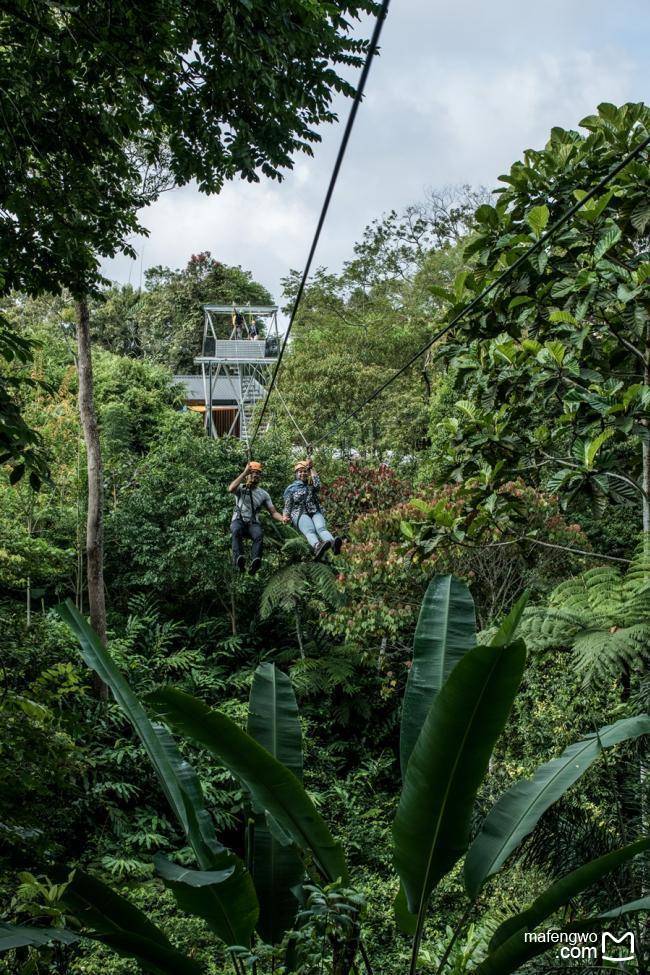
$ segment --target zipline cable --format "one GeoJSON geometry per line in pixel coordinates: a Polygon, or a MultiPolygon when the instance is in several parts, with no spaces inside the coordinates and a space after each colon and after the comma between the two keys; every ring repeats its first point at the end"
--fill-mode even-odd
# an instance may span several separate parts
{"type": "Polygon", "coordinates": [[[308,454],[310,453],[310,445],[301,429],[290,410],[288,405],[281,392],[279,386],[275,388],[277,393],[289,418],[293,424],[299,436],[303,442],[308,454]]]}
{"type": "Polygon", "coordinates": [[[314,442],[314,447],[334,434],[349,421],[356,418],[368,405],[376,399],[397,379],[402,375],[440,339],[451,331],[466,314],[471,311],[527,260],[531,254],[542,247],[560,229],[590,200],[599,192],[635,158],[650,146],[650,135],[632,150],[603,177],[550,228],[521,255],[511,266],[506,269],[489,285],[465,306],[461,310],[450,322],[434,334],[432,338],[422,347],[396,372],[378,387],[347,416],[314,442]]]}
{"type": "Polygon", "coordinates": [[[372,62],[377,49],[383,25],[388,12],[390,0],[383,0],[381,8],[377,16],[367,56],[361,74],[339,149],[317,225],[304,270],[292,309],[289,322],[272,376],[267,394],[252,437],[250,441],[250,450],[253,447],[265,415],[269,400],[277,379],[278,373],[296,315],[307,281],[313,260],[328,211],[340,170],[363,94],[372,62]]]}

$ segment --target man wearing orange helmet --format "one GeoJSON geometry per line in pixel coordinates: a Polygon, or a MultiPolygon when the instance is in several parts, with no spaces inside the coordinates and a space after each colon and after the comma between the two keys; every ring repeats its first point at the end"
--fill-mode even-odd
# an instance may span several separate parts
{"type": "Polygon", "coordinates": [[[305,536],[318,560],[332,547],[336,555],[340,552],[342,541],[340,537],[335,538],[327,528],[319,498],[321,483],[319,476],[313,467],[312,461],[309,459],[295,464],[295,481],[286,488],[284,495],[284,515],[305,536]]]}
{"type": "Polygon", "coordinates": [[[228,491],[235,495],[235,507],[231,522],[232,548],[233,562],[240,571],[244,571],[246,563],[243,548],[243,538],[248,537],[252,540],[250,574],[256,573],[261,565],[263,546],[263,529],[258,517],[261,507],[265,508],[274,520],[287,523],[289,519],[277,511],[268,492],[259,486],[262,475],[263,467],[260,462],[250,461],[242,472],[229,486],[228,491]]]}

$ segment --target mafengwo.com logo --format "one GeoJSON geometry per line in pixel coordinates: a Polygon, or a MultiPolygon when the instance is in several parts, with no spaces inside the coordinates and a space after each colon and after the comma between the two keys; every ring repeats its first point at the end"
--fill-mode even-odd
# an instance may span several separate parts
{"type": "Polygon", "coordinates": [[[526,943],[539,943],[557,946],[559,960],[588,963],[597,960],[599,956],[605,961],[621,962],[635,960],[635,945],[634,934],[628,931],[619,936],[607,931],[603,932],[566,932],[558,930],[550,930],[541,932],[525,932],[526,943]]]}

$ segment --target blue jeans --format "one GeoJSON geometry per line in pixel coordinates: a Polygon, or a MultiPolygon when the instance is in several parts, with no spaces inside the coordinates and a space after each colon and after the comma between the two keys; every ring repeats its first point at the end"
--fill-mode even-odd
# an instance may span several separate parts
{"type": "Polygon", "coordinates": [[[321,512],[316,512],[312,516],[305,514],[301,514],[296,525],[306,538],[312,549],[322,541],[334,542],[332,534],[328,531],[324,517],[321,512]]]}

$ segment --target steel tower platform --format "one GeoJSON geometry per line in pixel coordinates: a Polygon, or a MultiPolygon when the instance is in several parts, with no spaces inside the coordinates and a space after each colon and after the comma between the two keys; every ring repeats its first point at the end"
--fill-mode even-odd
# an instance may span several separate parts
{"type": "Polygon", "coordinates": [[[224,433],[237,436],[248,442],[251,431],[251,423],[257,403],[264,398],[273,368],[277,362],[280,345],[277,320],[278,306],[225,305],[205,304],[204,309],[204,327],[201,355],[194,359],[195,364],[200,365],[205,406],[205,424],[208,435],[216,437],[224,433]],[[214,411],[219,408],[231,410],[228,429],[217,428],[214,411]]]}

